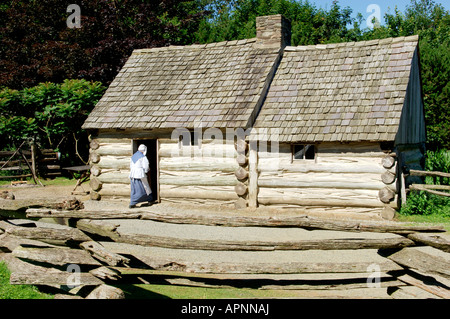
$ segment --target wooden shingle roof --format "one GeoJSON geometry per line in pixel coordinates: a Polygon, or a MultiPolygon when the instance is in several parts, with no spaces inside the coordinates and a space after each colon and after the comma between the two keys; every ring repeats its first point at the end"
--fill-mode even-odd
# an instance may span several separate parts
{"type": "Polygon", "coordinates": [[[279,53],[279,48],[259,48],[254,45],[256,39],[223,42],[204,45],[196,45],[135,50],[96,106],[83,125],[83,129],[138,129],[191,128],[199,126],[220,128],[229,127],[246,127],[258,101],[261,97],[267,76],[274,65],[279,53]]]}
{"type": "Polygon", "coordinates": [[[278,48],[258,45],[256,39],[223,42],[208,44],[135,50],[96,106],[83,125],[83,129],[160,129],[205,127],[270,129],[281,142],[368,141],[393,141],[398,130],[413,61],[417,48],[418,36],[357,42],[278,48]]]}
{"type": "Polygon", "coordinates": [[[417,48],[418,36],[413,36],[358,42],[292,47],[286,47],[282,59],[269,89],[267,97],[254,125],[255,128],[267,128],[278,136],[280,142],[364,141],[393,141],[397,132],[407,88],[413,57],[417,48]]]}

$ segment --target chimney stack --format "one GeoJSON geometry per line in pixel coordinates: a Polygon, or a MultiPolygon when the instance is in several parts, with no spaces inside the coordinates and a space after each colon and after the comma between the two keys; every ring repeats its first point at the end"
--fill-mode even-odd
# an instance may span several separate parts
{"type": "Polygon", "coordinates": [[[263,47],[278,47],[283,48],[286,46],[290,46],[291,42],[291,26],[290,21],[280,14],[276,15],[256,17],[256,44],[263,47]]]}

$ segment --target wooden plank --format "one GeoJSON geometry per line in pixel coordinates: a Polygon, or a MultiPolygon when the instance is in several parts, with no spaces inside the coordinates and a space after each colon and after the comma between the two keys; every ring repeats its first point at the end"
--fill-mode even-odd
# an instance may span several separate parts
{"type": "Polygon", "coordinates": [[[220,176],[221,175],[213,176],[203,175],[199,176],[198,174],[195,176],[191,175],[181,176],[172,176],[160,174],[160,182],[162,186],[162,184],[175,185],[185,185],[185,186],[189,185],[212,186],[235,186],[238,182],[234,175],[235,174],[230,175],[220,176]]]}
{"type": "Polygon", "coordinates": [[[144,211],[141,217],[143,219],[174,223],[189,223],[205,225],[218,225],[236,227],[249,227],[253,226],[270,227],[300,227],[310,229],[319,229],[348,231],[379,232],[387,232],[403,234],[417,232],[446,232],[442,226],[428,226],[426,225],[412,226],[405,223],[394,222],[348,221],[342,220],[321,218],[303,215],[291,216],[238,216],[234,214],[230,215],[199,214],[191,213],[179,213],[167,211],[162,212],[152,211],[144,211]]]}
{"type": "Polygon", "coordinates": [[[408,238],[416,242],[424,244],[441,250],[446,252],[450,252],[450,241],[447,240],[439,236],[427,235],[422,234],[418,233],[413,233],[408,235],[408,238]]]}
{"type": "Polygon", "coordinates": [[[403,269],[395,263],[385,258],[377,259],[368,258],[364,261],[359,261],[351,257],[352,251],[321,251],[320,256],[314,251],[259,251],[255,252],[241,251],[210,251],[170,249],[155,247],[146,247],[131,244],[102,242],[108,250],[121,254],[125,253],[154,270],[163,271],[170,271],[205,274],[205,273],[218,274],[290,274],[323,273],[358,273],[367,272],[368,267],[375,261],[380,268],[380,272],[385,272],[403,269]],[[315,257],[311,258],[311,252],[315,257]],[[301,256],[296,255],[301,252],[301,256]]]}
{"type": "Polygon", "coordinates": [[[320,179],[310,178],[307,180],[299,178],[291,178],[272,176],[262,177],[260,176],[258,180],[258,186],[262,187],[285,188],[290,188],[294,187],[303,188],[325,188],[348,189],[369,189],[379,190],[385,187],[395,190],[395,185],[386,185],[380,180],[367,180],[367,181],[359,179],[350,180],[344,177],[338,178],[333,178],[333,176],[324,177],[320,179]]]}
{"type": "Polygon", "coordinates": [[[78,249],[58,248],[48,248],[24,247],[18,246],[20,247],[15,248],[11,255],[15,256],[15,257],[38,262],[46,263],[59,266],[63,266],[68,264],[89,265],[95,265],[100,266],[101,264],[97,261],[91,257],[89,253],[83,250],[78,249]]]}
{"type": "Polygon", "coordinates": [[[386,205],[377,199],[372,200],[370,199],[334,199],[322,198],[324,199],[299,198],[287,196],[272,196],[270,197],[267,196],[263,197],[258,197],[258,201],[260,204],[267,205],[288,204],[302,206],[313,206],[352,207],[383,207],[386,205]]]}
{"type": "Polygon", "coordinates": [[[443,177],[450,177],[450,173],[441,172],[435,171],[426,171],[416,170],[410,169],[409,171],[410,175],[415,176],[424,176],[443,177]]]}
{"type": "Polygon", "coordinates": [[[427,185],[417,184],[413,184],[408,187],[412,190],[419,190],[428,192],[433,194],[438,195],[449,197],[450,197],[450,193],[439,191],[434,190],[427,186],[435,186],[437,187],[432,187],[437,189],[440,187],[441,189],[450,190],[450,186],[447,186],[448,187],[444,188],[446,186],[439,185],[427,185]]]}
{"type": "Polygon", "coordinates": [[[419,279],[413,277],[410,275],[406,274],[401,276],[397,277],[399,280],[411,285],[412,285],[424,290],[437,296],[446,299],[450,299],[450,292],[449,287],[442,287],[438,285],[434,284],[436,283],[425,282],[419,279]]]}
{"type": "Polygon", "coordinates": [[[97,225],[100,229],[97,233],[106,236],[117,242],[146,246],[181,249],[190,249],[224,251],[240,250],[251,251],[295,250],[337,250],[360,249],[376,249],[399,248],[409,246],[414,243],[410,240],[403,238],[369,239],[362,238],[338,239],[310,240],[301,240],[281,242],[273,241],[255,241],[221,240],[208,240],[184,238],[167,237],[144,234],[126,234],[115,231],[105,232],[104,227],[96,223],[91,223],[90,231],[95,233],[97,225]]]}
{"type": "Polygon", "coordinates": [[[58,229],[60,228],[34,227],[27,227],[17,226],[0,220],[0,227],[7,233],[16,236],[29,239],[33,239],[42,241],[47,242],[59,242],[63,243],[88,241],[92,239],[79,230],[74,228],[58,229]]]}
{"type": "Polygon", "coordinates": [[[95,211],[57,210],[45,208],[30,208],[26,210],[26,214],[27,218],[59,218],[96,219],[139,219],[143,214],[138,212],[118,211],[95,211]]]}
{"type": "Polygon", "coordinates": [[[250,208],[256,208],[258,205],[258,155],[257,146],[254,142],[250,142],[249,149],[249,172],[248,193],[249,191],[248,200],[248,204],[250,208]]]}
{"type": "Polygon", "coordinates": [[[349,163],[315,163],[301,162],[285,163],[277,160],[268,162],[267,165],[262,165],[257,168],[261,172],[274,171],[282,173],[292,173],[296,172],[301,173],[337,173],[360,174],[381,174],[387,171],[394,173],[393,169],[387,170],[378,164],[371,164],[363,163],[365,164],[349,163]]]}
{"type": "MultiPolygon", "coordinates": [[[[173,285],[198,287],[219,288],[229,288],[233,287],[240,288],[248,288],[266,290],[308,290],[319,289],[323,290],[367,288],[367,273],[347,273],[328,274],[324,273],[320,274],[291,274],[287,275],[279,274],[221,274],[199,273],[190,273],[171,271],[162,271],[146,269],[124,268],[114,267],[120,272],[122,276],[120,283],[137,284],[141,283],[164,284],[169,283],[173,285]]],[[[389,275],[380,272],[380,287],[392,287],[405,286],[406,284],[389,275]]]]}
{"type": "Polygon", "coordinates": [[[450,278],[450,262],[439,256],[432,255],[416,249],[412,248],[403,248],[403,249],[390,255],[387,258],[401,265],[412,269],[416,269],[421,272],[435,274],[446,278],[450,278]]]}
{"type": "MultiPolygon", "coordinates": [[[[166,199],[167,198],[199,198],[204,199],[227,200],[237,200],[238,198],[235,192],[218,191],[208,190],[195,190],[175,188],[176,189],[167,189],[162,187],[160,191],[161,196],[166,199]]],[[[161,185],[164,186],[166,185],[161,185]]]]}
{"type": "Polygon", "coordinates": [[[130,235],[121,234],[115,241],[120,242],[136,244],[147,246],[152,246],[168,248],[187,249],[216,250],[224,250],[228,251],[233,250],[263,251],[280,250],[337,250],[360,249],[374,249],[397,248],[414,245],[412,241],[399,238],[375,239],[337,239],[315,240],[303,240],[284,242],[256,241],[247,241],[243,242],[235,241],[224,241],[188,239],[181,239],[170,237],[165,237],[145,235],[130,235]]]}
{"type": "MultiPolygon", "coordinates": [[[[405,223],[393,222],[359,221],[349,221],[321,218],[303,215],[289,216],[246,216],[231,214],[232,215],[222,214],[223,215],[192,213],[186,212],[180,213],[168,210],[161,212],[149,209],[139,212],[134,212],[125,210],[119,211],[62,211],[46,209],[27,209],[27,217],[59,217],[82,218],[84,219],[77,222],[88,228],[90,219],[111,219],[122,218],[151,220],[171,223],[186,224],[215,225],[238,227],[250,227],[254,226],[267,227],[300,227],[310,229],[320,229],[344,231],[369,232],[386,232],[404,234],[419,232],[446,232],[442,226],[429,226],[425,225],[412,226],[405,223]]],[[[108,227],[108,231],[115,228],[108,227]]]]}
{"type": "Polygon", "coordinates": [[[399,287],[389,294],[394,299],[416,299],[414,300],[421,299],[440,299],[440,298],[415,286],[402,286],[404,287],[399,287]]]}
{"type": "Polygon", "coordinates": [[[76,284],[76,286],[81,285],[93,285],[95,286],[103,284],[103,281],[93,275],[89,273],[77,273],[74,277],[74,273],[70,272],[59,271],[53,270],[49,271],[35,272],[15,272],[11,273],[10,280],[10,284],[15,285],[46,285],[50,286],[57,285],[72,285],[76,284]],[[76,278],[76,281],[73,280],[76,278]]]}
{"type": "Polygon", "coordinates": [[[116,266],[127,265],[131,261],[127,258],[118,254],[116,254],[105,249],[100,243],[93,241],[90,241],[79,244],[81,248],[87,251],[95,258],[111,266],[116,266]]]}

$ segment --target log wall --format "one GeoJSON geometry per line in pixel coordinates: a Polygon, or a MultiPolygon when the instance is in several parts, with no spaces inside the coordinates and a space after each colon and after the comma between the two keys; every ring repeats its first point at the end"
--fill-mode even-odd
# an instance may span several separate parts
{"type": "Polygon", "coordinates": [[[160,139],[160,143],[159,156],[160,160],[159,165],[160,196],[164,200],[175,202],[186,202],[204,204],[234,205],[239,198],[236,192],[235,188],[239,181],[235,175],[236,170],[240,167],[237,161],[238,154],[234,143],[218,143],[214,141],[202,141],[201,147],[197,145],[189,146],[183,146],[179,143],[171,139],[160,139]]]}
{"type": "MultiPolygon", "coordinates": [[[[162,200],[177,202],[190,202],[202,204],[209,203],[234,206],[239,205],[246,206],[248,202],[242,202],[246,195],[246,187],[242,188],[242,181],[247,179],[248,173],[238,161],[246,162],[246,157],[240,156],[242,152],[238,152],[238,146],[232,141],[219,144],[213,140],[209,141],[203,141],[201,147],[195,145],[191,146],[184,146],[172,139],[167,134],[159,135],[158,165],[159,169],[159,193],[162,200]]],[[[90,147],[91,181],[91,199],[130,197],[129,172],[129,165],[133,150],[133,138],[122,138],[110,132],[97,135],[91,140],[90,147]]],[[[246,144],[240,148],[246,150],[246,144]]],[[[144,135],[137,138],[145,138],[144,135]]]]}
{"type": "Polygon", "coordinates": [[[90,143],[90,153],[91,175],[90,179],[91,193],[91,199],[110,198],[115,198],[119,197],[130,196],[130,184],[128,176],[129,172],[130,158],[132,155],[132,139],[126,138],[95,137],[90,143]]]}
{"type": "MultiPolygon", "coordinates": [[[[159,194],[162,201],[183,202],[232,206],[239,208],[262,206],[307,207],[308,209],[376,213],[397,208],[400,185],[397,176],[397,158],[395,153],[383,151],[378,143],[354,143],[348,144],[324,143],[316,145],[316,158],[312,160],[292,160],[291,144],[280,144],[277,152],[259,150],[245,141],[218,143],[214,141],[203,141],[201,146],[184,146],[166,135],[159,139],[159,194]]],[[[133,147],[133,138],[115,138],[100,135],[91,140],[91,198],[128,197],[130,192],[129,179],[129,162],[133,147]]]]}
{"type": "Polygon", "coordinates": [[[349,144],[323,143],[316,145],[316,156],[314,160],[292,160],[291,144],[279,144],[279,153],[258,151],[258,205],[287,206],[311,206],[319,208],[340,208],[344,207],[348,210],[366,212],[379,212],[387,207],[396,207],[397,203],[396,162],[395,154],[389,154],[383,151],[378,143],[353,143],[349,144]]]}

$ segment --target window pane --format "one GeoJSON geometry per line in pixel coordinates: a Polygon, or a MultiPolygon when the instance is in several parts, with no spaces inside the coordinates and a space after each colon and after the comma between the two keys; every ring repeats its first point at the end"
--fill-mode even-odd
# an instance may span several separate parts
{"type": "Polygon", "coordinates": [[[294,145],[294,159],[303,159],[304,157],[304,153],[305,149],[304,145],[294,145]]]}
{"type": "Polygon", "coordinates": [[[305,154],[305,159],[314,160],[315,158],[315,150],[314,145],[306,145],[305,148],[306,149],[305,154]]]}

